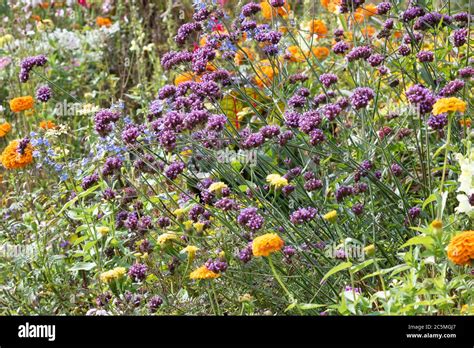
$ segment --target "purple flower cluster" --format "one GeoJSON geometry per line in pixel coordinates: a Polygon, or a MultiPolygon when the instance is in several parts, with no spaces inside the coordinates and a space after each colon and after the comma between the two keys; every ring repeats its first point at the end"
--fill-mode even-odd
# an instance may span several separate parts
{"type": "Polygon", "coordinates": [[[431,115],[427,121],[428,126],[434,130],[442,130],[448,123],[448,119],[446,114],[440,114],[438,115],[431,115]]]}
{"type": "Polygon", "coordinates": [[[412,6],[402,13],[401,16],[402,21],[407,22],[408,22],[418,17],[424,16],[425,12],[421,7],[416,6],[412,6]]]}
{"type": "Polygon", "coordinates": [[[256,231],[262,228],[264,223],[264,218],[260,215],[257,212],[257,208],[253,207],[249,207],[241,210],[239,216],[237,217],[237,221],[239,225],[246,227],[252,231],[256,231]]]}
{"type": "Polygon", "coordinates": [[[250,242],[246,247],[239,251],[238,256],[239,260],[240,260],[245,263],[249,262],[252,258],[253,254],[252,249],[252,243],[250,242]]]}
{"type": "Polygon", "coordinates": [[[288,100],[288,104],[290,107],[297,108],[303,107],[306,104],[307,98],[309,95],[309,90],[305,88],[300,88],[300,89],[296,91],[294,95],[288,100]]]}
{"type": "Polygon", "coordinates": [[[451,16],[441,14],[437,12],[430,12],[418,18],[415,23],[413,27],[416,30],[422,30],[422,31],[430,29],[437,28],[440,26],[448,26],[452,23],[453,19],[451,16]]]}
{"type": "Polygon", "coordinates": [[[44,103],[46,103],[52,96],[52,91],[50,87],[46,85],[42,85],[44,86],[40,86],[36,91],[36,99],[44,103]]]}
{"type": "Polygon", "coordinates": [[[372,54],[367,60],[368,63],[373,67],[379,66],[384,60],[385,58],[383,55],[379,54],[372,54]]]}
{"type": "Polygon", "coordinates": [[[332,49],[334,53],[339,54],[343,54],[347,51],[348,51],[350,47],[349,44],[344,41],[339,41],[334,45],[332,49]]]}
{"type": "Polygon", "coordinates": [[[375,95],[372,89],[367,87],[357,87],[353,92],[353,93],[350,98],[351,102],[351,105],[356,109],[360,109],[366,107],[370,101],[371,100],[373,99],[375,95]]]}
{"type": "Polygon", "coordinates": [[[156,312],[158,308],[162,305],[163,301],[161,297],[159,296],[155,296],[151,298],[151,299],[148,303],[148,307],[151,313],[152,313],[156,312]]]}
{"type": "Polygon", "coordinates": [[[324,73],[319,76],[319,81],[327,88],[338,81],[338,79],[337,75],[330,73],[324,73]]]}
{"type": "Polygon", "coordinates": [[[453,45],[456,47],[460,47],[464,45],[467,41],[468,30],[467,28],[463,28],[454,31],[452,37],[453,45]]]}
{"type": "Polygon", "coordinates": [[[176,162],[171,163],[165,171],[165,175],[168,179],[173,180],[177,178],[184,170],[185,169],[185,165],[183,162],[179,161],[174,161],[176,162]]]}
{"type": "Polygon", "coordinates": [[[422,62],[431,62],[434,60],[434,56],[433,52],[429,51],[419,51],[416,56],[419,61],[422,62]]]}
{"type": "Polygon", "coordinates": [[[249,17],[261,11],[261,7],[260,4],[252,2],[250,2],[242,7],[241,13],[243,17],[249,17]]]}
{"type": "Polygon", "coordinates": [[[350,186],[346,186],[342,185],[343,186],[338,187],[335,193],[335,197],[337,202],[340,202],[346,198],[354,194],[354,188],[350,186]]]}
{"type": "Polygon", "coordinates": [[[364,59],[365,60],[370,57],[372,53],[372,49],[368,46],[358,46],[360,47],[355,47],[346,55],[346,59],[350,62],[360,59],[364,59]]]}
{"type": "Polygon", "coordinates": [[[85,190],[89,189],[91,187],[99,181],[99,175],[96,173],[92,174],[92,175],[84,177],[82,183],[81,182],[81,187],[85,190]]]}
{"type": "Polygon", "coordinates": [[[27,147],[30,142],[30,138],[26,137],[20,140],[18,145],[16,151],[18,154],[22,155],[24,154],[27,147]]]}
{"type": "Polygon", "coordinates": [[[95,126],[95,130],[103,137],[109,134],[112,130],[113,126],[112,124],[118,121],[120,117],[120,114],[116,112],[109,109],[103,109],[95,114],[94,120],[95,126]]]}
{"type": "Polygon", "coordinates": [[[290,220],[293,224],[298,225],[308,222],[312,220],[316,217],[317,212],[318,212],[316,208],[310,207],[306,207],[308,208],[300,208],[293,212],[290,216],[290,220]]]}
{"type": "Polygon", "coordinates": [[[420,113],[423,114],[431,112],[433,106],[436,101],[435,97],[430,90],[420,85],[414,85],[407,90],[406,95],[410,103],[417,105],[420,113]]]}
{"type": "Polygon", "coordinates": [[[138,282],[139,281],[143,281],[146,277],[146,273],[147,275],[148,268],[145,264],[135,263],[129,269],[128,273],[129,277],[138,282]]]}
{"type": "Polygon", "coordinates": [[[440,90],[439,95],[445,97],[447,97],[455,95],[455,94],[463,89],[465,85],[465,82],[461,80],[457,79],[450,82],[444,87],[440,90]]]}
{"type": "Polygon", "coordinates": [[[161,60],[161,64],[165,70],[169,70],[175,66],[181,64],[185,63],[190,62],[193,60],[193,54],[190,52],[185,52],[187,51],[180,52],[172,51],[163,55],[162,59],[161,60]]]}
{"type": "Polygon", "coordinates": [[[122,132],[122,140],[127,144],[135,144],[140,134],[140,127],[137,126],[133,124],[128,124],[122,132]]]}
{"type": "Polygon", "coordinates": [[[181,26],[178,30],[176,37],[175,35],[175,40],[177,44],[182,45],[186,42],[187,38],[193,33],[201,30],[202,28],[201,24],[199,22],[196,22],[192,23],[186,23],[181,26]]]}
{"type": "Polygon", "coordinates": [[[390,2],[382,2],[378,4],[376,8],[377,10],[377,14],[380,15],[384,15],[388,13],[391,10],[392,6],[390,2]]]}
{"type": "Polygon", "coordinates": [[[44,66],[47,62],[47,58],[43,55],[40,55],[36,56],[28,57],[21,61],[20,66],[20,75],[19,73],[20,82],[24,83],[28,81],[30,71],[36,66],[44,66]]]}
{"type": "Polygon", "coordinates": [[[458,73],[461,78],[472,78],[474,75],[474,68],[472,67],[467,67],[459,70],[458,73]]]}
{"type": "Polygon", "coordinates": [[[205,267],[209,270],[215,273],[225,272],[226,271],[228,267],[228,263],[225,260],[221,259],[212,260],[214,259],[207,259],[209,260],[205,263],[205,267]]]}
{"type": "Polygon", "coordinates": [[[105,176],[111,175],[114,171],[119,171],[122,166],[123,163],[121,159],[117,157],[110,157],[108,158],[107,158],[103,168],[102,171],[102,175],[105,176]]]}

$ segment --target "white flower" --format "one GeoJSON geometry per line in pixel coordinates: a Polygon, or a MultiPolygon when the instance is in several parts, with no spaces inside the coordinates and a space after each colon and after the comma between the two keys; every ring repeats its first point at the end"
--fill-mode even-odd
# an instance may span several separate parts
{"type": "Polygon", "coordinates": [[[457,195],[457,199],[459,203],[458,207],[455,209],[457,213],[464,213],[470,216],[474,216],[474,206],[472,206],[469,199],[474,193],[474,151],[470,151],[470,154],[466,157],[461,154],[456,154],[456,158],[460,165],[461,170],[461,174],[459,176],[458,181],[460,184],[457,191],[462,193],[457,195]]]}

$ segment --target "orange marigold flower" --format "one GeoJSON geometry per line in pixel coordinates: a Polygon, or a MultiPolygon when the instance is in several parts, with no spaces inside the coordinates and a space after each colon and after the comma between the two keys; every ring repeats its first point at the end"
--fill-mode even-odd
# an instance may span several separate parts
{"type": "Polygon", "coordinates": [[[366,17],[362,11],[362,9],[358,8],[354,13],[354,19],[356,23],[363,23],[365,21],[366,17]]]}
{"type": "Polygon", "coordinates": [[[281,7],[276,8],[272,7],[268,1],[264,1],[260,3],[262,16],[269,21],[272,17],[276,17],[278,15],[282,16],[284,18],[288,17],[288,15],[290,11],[290,6],[285,0],[285,5],[281,7]]]}
{"type": "Polygon", "coordinates": [[[305,61],[305,57],[299,46],[295,45],[293,46],[289,46],[287,49],[289,56],[290,61],[295,62],[301,62],[305,61]]]}
{"type": "Polygon", "coordinates": [[[277,234],[269,233],[255,238],[252,243],[252,249],[253,255],[257,257],[264,256],[268,256],[272,253],[276,252],[282,249],[284,242],[277,234]]]}
{"type": "Polygon", "coordinates": [[[325,24],[322,20],[311,20],[309,24],[309,28],[310,34],[316,34],[321,37],[325,36],[328,32],[327,26],[325,24]]]}
{"type": "Polygon", "coordinates": [[[200,77],[196,75],[192,72],[183,72],[176,76],[174,82],[175,86],[177,86],[182,83],[189,81],[194,81],[198,82],[200,81],[200,77]]]}
{"type": "Polygon", "coordinates": [[[44,120],[46,121],[41,121],[39,125],[40,127],[41,128],[45,130],[52,129],[56,128],[56,127],[55,123],[49,120],[44,120]]]}
{"type": "Polygon", "coordinates": [[[338,11],[338,7],[340,6],[341,0],[321,0],[321,2],[322,6],[332,13],[337,13],[338,11]]]}
{"type": "Polygon", "coordinates": [[[366,37],[371,37],[375,34],[376,30],[373,26],[367,26],[361,29],[361,31],[362,35],[366,37]]]}
{"type": "Polygon", "coordinates": [[[465,231],[453,237],[450,242],[447,249],[448,258],[454,263],[458,265],[469,265],[474,258],[474,231],[465,231]]]}
{"type": "Polygon", "coordinates": [[[214,279],[219,277],[221,275],[210,270],[204,265],[191,272],[190,277],[190,279],[214,279]]]}
{"type": "Polygon", "coordinates": [[[466,119],[464,120],[460,120],[459,122],[460,126],[464,126],[464,125],[469,128],[470,126],[471,128],[471,121],[470,119],[466,119]]]}
{"type": "Polygon", "coordinates": [[[311,50],[315,57],[316,57],[320,60],[324,60],[325,59],[329,56],[330,51],[327,47],[323,47],[322,46],[318,47],[313,47],[311,50]]]}
{"type": "Polygon", "coordinates": [[[104,27],[102,26],[109,27],[112,25],[112,21],[108,18],[99,16],[99,17],[96,18],[96,24],[100,27],[104,27]]]}
{"type": "Polygon", "coordinates": [[[257,67],[258,75],[255,77],[256,83],[259,87],[263,87],[265,85],[269,85],[273,79],[274,76],[276,72],[275,73],[275,69],[277,69],[268,64],[270,63],[267,64],[268,60],[265,60],[261,62],[261,66],[257,67]]]}
{"type": "Polygon", "coordinates": [[[377,9],[376,5],[372,4],[366,4],[361,10],[361,11],[365,17],[369,17],[373,16],[377,14],[377,9]]]}
{"type": "Polygon", "coordinates": [[[34,104],[34,100],[32,96],[24,96],[22,97],[18,97],[13,99],[9,101],[11,111],[14,112],[19,112],[27,110],[32,109],[34,104]]]}
{"type": "Polygon", "coordinates": [[[10,132],[12,128],[10,124],[11,123],[6,122],[2,124],[0,124],[0,138],[5,136],[6,134],[10,132]]]}
{"type": "Polygon", "coordinates": [[[0,160],[6,169],[17,169],[22,168],[30,164],[33,160],[32,152],[33,154],[33,147],[29,142],[26,147],[23,154],[21,154],[17,151],[19,143],[19,140],[12,140],[9,144],[4,150],[0,157],[0,160]]]}
{"type": "Polygon", "coordinates": [[[247,48],[248,47],[243,47],[241,51],[240,49],[236,54],[234,60],[235,64],[237,65],[241,65],[244,61],[248,60],[253,61],[254,59],[254,55],[251,49],[247,48]]]}

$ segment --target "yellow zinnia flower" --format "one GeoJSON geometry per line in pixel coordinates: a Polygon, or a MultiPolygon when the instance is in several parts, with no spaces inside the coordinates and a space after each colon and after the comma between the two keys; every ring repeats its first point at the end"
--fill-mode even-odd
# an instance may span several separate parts
{"type": "Polygon", "coordinates": [[[337,218],[337,211],[335,210],[333,210],[323,215],[323,219],[324,219],[330,222],[335,222],[337,218]]]}
{"type": "Polygon", "coordinates": [[[252,249],[253,255],[257,257],[264,256],[268,256],[272,253],[279,251],[284,246],[284,242],[277,234],[271,233],[267,233],[267,234],[257,237],[253,240],[252,245],[252,249]]]}
{"type": "Polygon", "coordinates": [[[279,188],[283,187],[288,185],[288,180],[280,175],[278,174],[271,174],[266,177],[266,181],[272,186],[278,189],[279,188]]]}
{"type": "Polygon", "coordinates": [[[442,229],[443,225],[442,221],[436,219],[432,221],[431,226],[436,229],[442,229]]]}
{"type": "Polygon", "coordinates": [[[100,275],[100,279],[102,282],[106,282],[108,283],[114,280],[118,279],[122,277],[126,274],[126,269],[123,267],[117,267],[113,269],[102,273],[100,275]]]}
{"type": "Polygon", "coordinates": [[[205,224],[201,222],[195,222],[197,223],[193,223],[195,224],[193,225],[196,231],[196,232],[201,233],[203,231],[205,224]]]}
{"type": "Polygon", "coordinates": [[[221,193],[223,189],[227,188],[228,187],[225,183],[221,182],[216,182],[214,183],[213,183],[209,186],[208,191],[212,192],[212,193],[216,192],[221,193]]]}
{"type": "Polygon", "coordinates": [[[103,236],[107,234],[110,230],[110,228],[105,226],[101,226],[96,228],[97,232],[101,234],[103,236]]]}
{"type": "Polygon", "coordinates": [[[458,98],[454,97],[450,97],[448,98],[442,98],[437,100],[433,107],[433,114],[436,115],[443,114],[441,113],[453,112],[457,111],[461,113],[464,113],[466,109],[466,102],[465,102],[458,98]]]}
{"type": "Polygon", "coordinates": [[[165,233],[158,236],[157,240],[158,244],[162,245],[166,244],[166,243],[174,240],[178,240],[178,236],[174,233],[168,233],[170,232],[166,233],[165,233]]]}

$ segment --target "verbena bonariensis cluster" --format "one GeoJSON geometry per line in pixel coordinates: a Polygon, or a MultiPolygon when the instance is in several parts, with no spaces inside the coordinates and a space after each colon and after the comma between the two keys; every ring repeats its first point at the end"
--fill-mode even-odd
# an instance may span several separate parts
{"type": "MultiPolygon", "coordinates": [[[[267,0],[247,3],[238,8],[227,2],[194,1],[194,9],[173,35],[175,48],[161,54],[160,63],[168,82],[161,83],[154,98],[147,103],[148,86],[139,85],[133,101],[141,106],[103,101],[83,130],[88,141],[77,149],[58,140],[68,130],[45,124],[46,132],[17,133],[0,158],[8,172],[10,185],[22,185],[16,172],[33,173],[34,161],[39,171],[58,174],[43,180],[56,181],[61,204],[45,223],[30,216],[35,234],[4,233],[14,241],[22,240],[45,249],[39,254],[50,258],[42,271],[49,289],[45,301],[56,304],[58,311],[97,315],[130,314],[298,314],[321,315],[379,314],[473,314],[473,287],[474,232],[471,225],[474,214],[474,159],[470,114],[474,73],[470,26],[473,16],[446,3],[421,5],[414,1],[383,1],[321,0],[321,4],[267,0]],[[64,278],[81,289],[82,297],[72,304],[57,292],[64,278]]],[[[45,86],[44,75],[31,77],[50,63],[46,56],[39,55],[24,58],[17,68],[20,82],[36,88],[36,100],[46,110],[54,93],[67,93],[59,83],[45,86]]],[[[10,111],[21,114],[33,108],[34,98],[26,96],[10,100],[10,111]]],[[[8,226],[9,215],[26,193],[19,191],[9,200],[2,226],[8,226]]],[[[21,307],[23,313],[41,312],[36,307],[21,307]]],[[[108,18],[102,18],[97,23],[113,24],[108,18]]]]}

